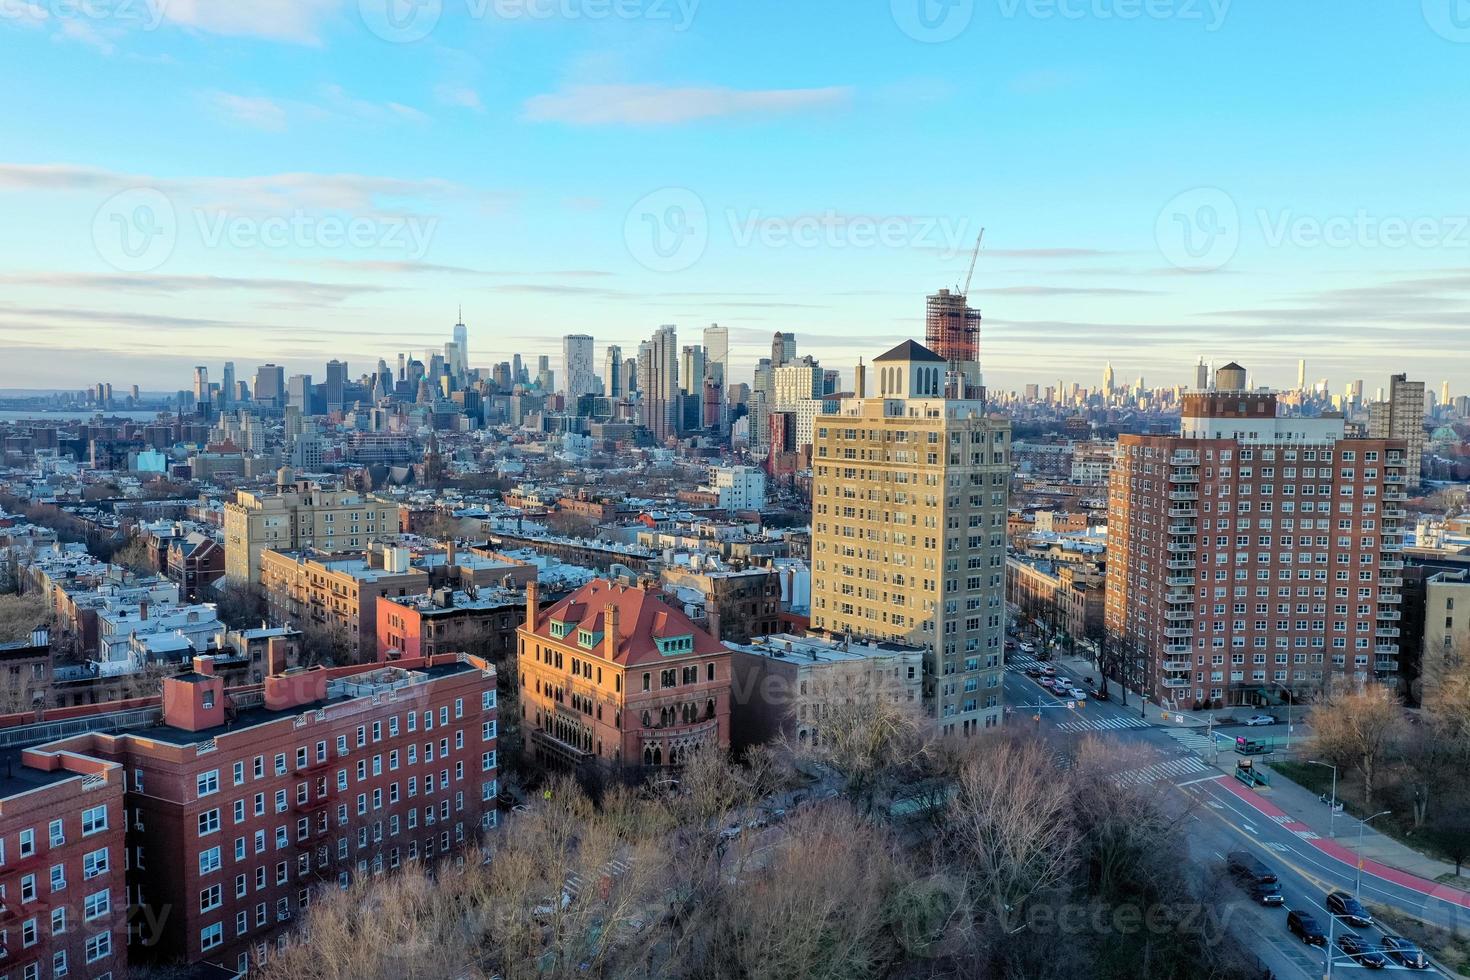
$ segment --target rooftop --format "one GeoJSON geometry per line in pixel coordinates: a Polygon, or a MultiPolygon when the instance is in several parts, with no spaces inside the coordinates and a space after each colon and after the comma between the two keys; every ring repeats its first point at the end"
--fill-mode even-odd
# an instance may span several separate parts
{"type": "Polygon", "coordinates": [[[792,634],[774,634],[769,636],[755,638],[748,644],[727,644],[732,650],[771,658],[821,663],[852,662],[908,655],[923,656],[923,648],[889,641],[867,640],[845,640],[816,636],[799,636],[792,634]]]}

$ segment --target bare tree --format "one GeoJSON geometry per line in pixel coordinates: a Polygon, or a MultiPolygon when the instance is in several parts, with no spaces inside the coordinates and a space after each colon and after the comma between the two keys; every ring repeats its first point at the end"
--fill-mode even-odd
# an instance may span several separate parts
{"type": "Polygon", "coordinates": [[[44,596],[37,594],[22,595],[0,595],[0,644],[25,640],[37,626],[49,622],[52,617],[52,611],[44,596]]]}
{"type": "Polygon", "coordinates": [[[1379,768],[1401,737],[1404,725],[1402,709],[1395,697],[1386,687],[1371,684],[1360,691],[1328,696],[1311,709],[1307,722],[1314,731],[1314,743],[1317,753],[1341,765],[1355,769],[1362,775],[1364,806],[1371,807],[1379,768]]]}

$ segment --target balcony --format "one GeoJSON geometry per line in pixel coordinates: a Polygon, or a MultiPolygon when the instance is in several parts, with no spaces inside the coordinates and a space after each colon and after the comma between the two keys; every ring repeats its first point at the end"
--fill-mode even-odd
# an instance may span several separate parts
{"type": "Polygon", "coordinates": [[[1170,678],[1164,678],[1161,683],[1162,687],[1169,689],[1184,689],[1190,687],[1191,683],[1190,679],[1170,678]]]}
{"type": "Polygon", "coordinates": [[[1190,645],[1186,643],[1182,644],[1174,643],[1176,644],[1167,644],[1164,649],[1166,654],[1171,655],[1188,654],[1192,651],[1190,645]]]}
{"type": "Polygon", "coordinates": [[[1193,552],[1197,550],[1197,546],[1191,542],[1171,542],[1167,545],[1168,551],[1179,553],[1193,552]]]}
{"type": "Polygon", "coordinates": [[[1198,500],[1198,492],[1191,490],[1179,490],[1177,491],[1171,491],[1168,495],[1168,500],[1176,502],[1189,502],[1198,500]]]}
{"type": "Polygon", "coordinates": [[[1380,628],[1375,630],[1375,636],[1379,638],[1397,638],[1402,634],[1399,628],[1380,628]]]}
{"type": "Polygon", "coordinates": [[[1176,672],[1192,670],[1193,664],[1187,660],[1165,660],[1161,665],[1163,670],[1176,672]]]}
{"type": "Polygon", "coordinates": [[[1169,610],[1165,612],[1165,619],[1176,622],[1194,619],[1195,613],[1193,609],[1187,610],[1169,610]]]}
{"type": "Polygon", "coordinates": [[[1396,656],[1399,651],[1398,644],[1377,644],[1374,648],[1375,654],[1381,655],[1396,656]]]}
{"type": "Polygon", "coordinates": [[[1396,508],[1392,509],[1385,509],[1382,516],[1387,520],[1402,520],[1406,518],[1407,514],[1405,510],[1396,508]]]}
{"type": "Polygon", "coordinates": [[[1196,566],[1193,559],[1171,559],[1166,563],[1169,570],[1194,570],[1196,566]]]}
{"type": "Polygon", "coordinates": [[[1380,561],[1379,566],[1380,570],[1390,570],[1394,571],[1401,570],[1406,566],[1402,560],[1394,560],[1380,561]]]}
{"type": "Polygon", "coordinates": [[[1399,588],[1403,586],[1404,582],[1402,577],[1392,576],[1381,576],[1379,580],[1379,585],[1384,588],[1399,588]]]}
{"type": "Polygon", "coordinates": [[[1384,540],[1380,546],[1380,551],[1387,553],[1397,553],[1402,552],[1404,546],[1402,542],[1391,542],[1384,540]]]}
{"type": "Polygon", "coordinates": [[[1397,621],[1402,618],[1401,612],[1397,610],[1384,610],[1380,609],[1375,617],[1379,620],[1397,621]]]}
{"type": "Polygon", "coordinates": [[[1173,524],[1168,527],[1168,533],[1172,535],[1195,535],[1199,532],[1195,524],[1173,524]]]}
{"type": "Polygon", "coordinates": [[[1171,576],[1166,579],[1166,584],[1171,587],[1193,587],[1195,580],[1193,576],[1171,576]]]}
{"type": "Polygon", "coordinates": [[[1197,473],[1171,473],[1168,480],[1172,483],[1199,483],[1199,477],[1197,473]]]}
{"type": "Polygon", "coordinates": [[[1170,638],[1190,638],[1193,634],[1192,628],[1183,628],[1171,627],[1164,630],[1165,637],[1170,638]]]}
{"type": "MultiPolygon", "coordinates": [[[[1388,603],[1393,604],[1401,604],[1403,600],[1402,594],[1380,593],[1377,598],[1377,602],[1380,604],[1388,603]]],[[[1379,618],[1384,618],[1381,613],[1379,618]]]]}
{"type": "Polygon", "coordinates": [[[1171,518],[1197,518],[1198,512],[1196,509],[1187,507],[1172,507],[1167,510],[1167,515],[1171,518]]]}
{"type": "Polygon", "coordinates": [[[1170,458],[1170,465],[1177,466],[1197,466],[1200,461],[1198,453],[1180,450],[1174,453],[1170,458]]]}
{"type": "Polygon", "coordinates": [[[1396,673],[1399,669],[1399,664],[1397,660],[1391,659],[1378,659],[1374,665],[1375,671],[1383,673],[1396,673]]]}
{"type": "Polygon", "coordinates": [[[1385,472],[1384,481],[1386,484],[1397,485],[1403,485],[1407,483],[1405,475],[1399,472],[1391,471],[1385,472]]]}

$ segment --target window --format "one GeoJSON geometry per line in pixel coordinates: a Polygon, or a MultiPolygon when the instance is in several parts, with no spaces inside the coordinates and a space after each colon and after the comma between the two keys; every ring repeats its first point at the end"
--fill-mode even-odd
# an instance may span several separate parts
{"type": "Polygon", "coordinates": [[[36,853],[35,844],[35,833],[34,829],[23,829],[19,835],[19,856],[23,858],[30,856],[36,853]]]}
{"type": "Polygon", "coordinates": [[[202,797],[218,792],[219,788],[219,769],[214,769],[198,774],[196,778],[197,786],[197,796],[202,797]]]}
{"type": "Polygon", "coordinates": [[[85,949],[87,962],[92,963],[109,955],[111,951],[111,932],[104,932],[88,938],[85,949]]]}
{"type": "Polygon", "coordinates": [[[233,764],[233,785],[237,786],[242,785],[245,780],[244,764],[242,760],[233,764]]]}
{"type": "Polygon", "coordinates": [[[87,895],[84,900],[84,917],[86,921],[92,921],[105,915],[110,912],[110,890],[104,890],[87,895]]]}
{"type": "Polygon", "coordinates": [[[219,846],[215,846],[200,853],[199,858],[200,875],[208,874],[218,870],[221,866],[221,854],[219,846]]]}
{"type": "MultiPolygon", "coordinates": [[[[84,855],[83,866],[84,879],[91,879],[107,872],[109,868],[108,849],[103,848],[84,855]]],[[[218,851],[216,847],[216,856],[218,851]]]]}
{"type": "Polygon", "coordinates": [[[85,809],[82,814],[82,833],[84,837],[109,829],[106,804],[85,809]]]}
{"type": "Polygon", "coordinates": [[[58,950],[53,955],[53,976],[58,977],[65,977],[68,973],[67,958],[67,954],[65,950],[58,950]]]}
{"type": "Polygon", "coordinates": [[[216,832],[220,829],[220,812],[218,808],[213,808],[198,814],[198,833],[200,837],[216,832]]]}
{"type": "Polygon", "coordinates": [[[49,826],[49,847],[54,848],[61,846],[65,843],[64,822],[60,819],[55,819],[50,821],[49,826]]]}
{"type": "Polygon", "coordinates": [[[66,913],[67,911],[65,907],[57,907],[52,909],[51,914],[51,932],[52,936],[63,935],[67,930],[66,913]]]}
{"type": "Polygon", "coordinates": [[[65,873],[65,865],[53,865],[50,870],[50,890],[53,892],[64,890],[66,886],[65,873]]]}
{"type": "Polygon", "coordinates": [[[223,943],[223,929],[221,923],[214,923],[203,928],[200,933],[202,950],[207,951],[217,947],[223,943]]]}
{"type": "Polygon", "coordinates": [[[222,887],[218,883],[203,889],[200,893],[200,912],[207,912],[220,907],[222,903],[222,887]]]}

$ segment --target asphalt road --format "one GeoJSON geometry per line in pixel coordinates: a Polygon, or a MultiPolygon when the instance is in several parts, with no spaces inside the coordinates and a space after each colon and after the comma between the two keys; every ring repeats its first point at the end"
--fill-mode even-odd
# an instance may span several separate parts
{"type": "MultiPolygon", "coordinates": [[[[1035,732],[1055,748],[1058,765],[1065,765],[1077,741],[1090,735],[1120,746],[1120,770],[1112,777],[1128,782],[1168,783],[1175,787],[1180,814],[1189,813],[1191,853],[1202,868],[1222,865],[1229,850],[1250,850],[1280,876],[1286,907],[1261,908],[1234,884],[1226,884],[1238,894],[1227,901],[1226,928],[1280,977],[1318,978],[1327,974],[1323,950],[1303,943],[1286,930],[1287,909],[1308,909],[1326,930],[1331,918],[1320,905],[1331,890],[1354,892],[1358,873],[1354,856],[1277,810],[1266,796],[1245,787],[1232,776],[1237,757],[1224,740],[1218,753],[1209,752],[1203,730],[1167,729],[1140,721],[1136,700],[1126,708],[1115,702],[1088,701],[1082,708],[1071,708],[1022,673],[1027,657],[1007,665],[1004,683],[1009,727],[1035,732]],[[1214,756],[1220,768],[1208,764],[1214,756]]],[[[1470,907],[1461,893],[1384,869],[1366,868],[1359,897],[1365,904],[1389,906],[1442,927],[1470,930],[1470,907]]],[[[1357,975],[1367,970],[1336,952],[1333,975],[1357,975]]],[[[1373,946],[1381,943],[1382,933],[1375,929],[1352,929],[1373,946]]],[[[1284,734],[1285,725],[1242,729],[1239,733],[1284,734]]],[[[1437,975],[1393,965],[1382,971],[1437,975]]],[[[1233,726],[1224,730],[1232,740],[1236,732],[1233,726]]],[[[1333,928],[1339,932],[1350,928],[1339,922],[1333,928]]]]}

